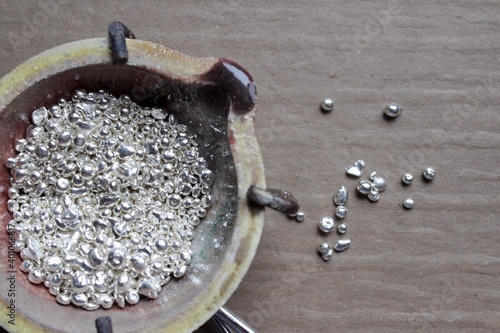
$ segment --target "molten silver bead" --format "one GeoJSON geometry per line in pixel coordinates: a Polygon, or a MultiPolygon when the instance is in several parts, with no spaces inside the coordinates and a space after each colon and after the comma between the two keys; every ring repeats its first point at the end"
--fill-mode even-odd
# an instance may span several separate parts
{"type": "Polygon", "coordinates": [[[5,162],[11,173],[11,187],[8,191],[7,209],[12,213],[12,224],[18,228],[14,247],[23,261],[19,269],[28,274],[28,280],[32,283],[44,285],[60,304],[72,304],[91,310],[137,303],[141,294],[155,299],[163,286],[173,278],[183,278],[192,259],[191,241],[194,237],[194,228],[207,213],[214,200],[210,193],[216,175],[207,168],[207,163],[198,153],[196,137],[187,136],[188,128],[180,124],[173,115],[168,116],[160,109],[139,106],[125,96],[117,98],[103,91],[89,93],[80,90],[69,100],[47,109],[43,108],[34,111],[25,138],[14,141],[14,148],[19,154],[5,162]]]}
{"type": "Polygon", "coordinates": [[[28,279],[31,283],[35,284],[39,284],[43,282],[44,280],[44,274],[41,270],[37,269],[33,269],[29,272],[28,277],[28,279]]]}
{"type": "Polygon", "coordinates": [[[70,295],[69,295],[65,293],[61,293],[56,296],[56,301],[60,304],[65,305],[69,305],[71,303],[71,299],[70,295]]]}
{"type": "Polygon", "coordinates": [[[45,257],[43,264],[43,266],[47,271],[52,272],[57,272],[61,270],[62,269],[62,265],[63,263],[61,258],[57,256],[52,256],[50,257],[45,257]]]}
{"type": "Polygon", "coordinates": [[[361,176],[365,166],[365,164],[363,160],[358,160],[351,166],[346,167],[345,170],[348,176],[359,177],[361,176]]]}
{"type": "Polygon", "coordinates": [[[330,244],[326,242],[322,242],[318,247],[318,252],[322,254],[324,254],[328,252],[332,248],[330,244]]]}
{"type": "Polygon", "coordinates": [[[329,233],[333,231],[335,228],[335,222],[333,218],[328,216],[325,216],[320,220],[319,225],[318,224],[320,230],[325,233],[329,233]]]}
{"type": "Polygon", "coordinates": [[[346,238],[347,239],[342,239],[338,241],[334,247],[335,251],[340,252],[345,250],[350,247],[351,243],[351,240],[346,238]]]}
{"type": "Polygon", "coordinates": [[[305,213],[301,211],[299,211],[295,217],[297,222],[303,222],[305,219],[305,213]]]}
{"type": "Polygon", "coordinates": [[[325,261],[329,261],[332,257],[333,253],[333,249],[331,247],[326,253],[322,254],[322,259],[325,261]]]}
{"type": "Polygon", "coordinates": [[[408,173],[405,173],[402,178],[402,183],[406,185],[412,184],[411,183],[413,179],[414,178],[412,174],[408,173]]]}
{"type": "Polygon", "coordinates": [[[369,194],[373,187],[373,183],[367,180],[362,180],[358,182],[357,187],[357,191],[362,194],[367,195],[369,194]]]}
{"type": "Polygon", "coordinates": [[[387,187],[387,182],[384,177],[376,176],[373,178],[373,189],[378,190],[376,191],[380,192],[384,191],[387,187]]]}
{"type": "Polygon", "coordinates": [[[91,283],[91,282],[85,273],[84,273],[80,271],[76,272],[72,279],[71,284],[75,292],[79,293],[83,293],[84,292],[90,287],[91,283]]]}
{"type": "Polygon", "coordinates": [[[412,209],[414,204],[414,200],[410,198],[405,198],[407,199],[404,199],[403,203],[403,207],[407,209],[412,209]]]}
{"type": "Polygon", "coordinates": [[[125,297],[126,301],[130,304],[136,304],[139,302],[140,296],[137,290],[133,289],[128,291],[125,297]]]}
{"type": "Polygon", "coordinates": [[[399,104],[395,103],[389,103],[384,110],[384,114],[388,116],[389,117],[393,118],[397,117],[402,113],[403,109],[399,104]]]}
{"type": "Polygon", "coordinates": [[[435,176],[436,172],[433,168],[429,167],[423,171],[423,177],[428,180],[433,180],[435,176]]]}
{"type": "Polygon", "coordinates": [[[35,110],[32,114],[32,121],[35,125],[40,126],[42,126],[45,122],[47,119],[48,115],[48,111],[45,107],[41,107],[40,109],[35,110]]]}
{"type": "Polygon", "coordinates": [[[70,187],[70,183],[67,179],[63,178],[59,178],[56,183],[56,187],[57,191],[64,192],[68,191],[70,187]]]}
{"type": "Polygon", "coordinates": [[[335,214],[337,217],[342,219],[345,218],[345,217],[347,213],[347,208],[344,206],[337,206],[335,210],[335,214]]]}
{"type": "Polygon", "coordinates": [[[332,111],[334,107],[334,103],[333,99],[329,98],[325,98],[321,103],[321,107],[322,111],[327,112],[328,112],[332,111]]]}
{"type": "Polygon", "coordinates": [[[343,186],[341,186],[341,188],[335,194],[333,198],[333,202],[338,206],[342,206],[346,204],[348,200],[348,193],[347,189],[343,186]]]}
{"type": "Polygon", "coordinates": [[[379,200],[380,196],[379,192],[377,190],[373,189],[368,193],[368,195],[367,196],[369,200],[373,202],[377,202],[379,200]]]}
{"type": "Polygon", "coordinates": [[[173,275],[176,278],[180,278],[184,276],[186,272],[187,268],[187,266],[183,265],[174,270],[173,275]]]}
{"type": "Polygon", "coordinates": [[[347,229],[346,225],[343,223],[342,223],[337,226],[337,231],[339,234],[343,234],[346,233],[347,229]]]}

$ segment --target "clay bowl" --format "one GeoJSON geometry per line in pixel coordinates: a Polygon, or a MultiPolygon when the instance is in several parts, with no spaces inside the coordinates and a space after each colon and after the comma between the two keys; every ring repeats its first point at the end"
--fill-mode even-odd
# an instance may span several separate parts
{"type": "MultiPolygon", "coordinates": [[[[9,186],[9,171],[3,165],[7,158],[15,155],[13,148],[14,139],[24,136],[32,112],[38,107],[55,105],[59,98],[70,98],[76,89],[91,91],[104,89],[115,95],[127,94],[139,104],[165,106],[200,139],[200,154],[206,157],[210,168],[216,172],[213,190],[214,203],[203,223],[195,229],[195,239],[193,243],[193,260],[185,277],[167,284],[156,300],[141,299],[139,304],[121,309],[116,306],[108,310],[102,309],[90,312],[74,306],[60,306],[44,286],[28,283],[27,275],[18,270],[21,260],[16,253],[15,276],[15,327],[6,322],[11,319],[4,315],[0,316],[0,324],[7,329],[17,332],[63,331],[68,332],[95,332],[95,319],[102,316],[111,316],[114,332],[191,332],[211,317],[227,300],[239,284],[253,259],[261,234],[264,218],[263,208],[248,206],[245,193],[250,185],[265,187],[264,172],[260,153],[254,133],[255,101],[255,87],[249,74],[238,65],[226,59],[189,57],[159,45],[139,40],[127,40],[130,61],[125,65],[112,64],[107,38],[84,40],[63,45],[45,52],[27,61],[0,80],[0,187],[1,227],[0,270],[2,275],[11,270],[8,266],[8,237],[4,230],[11,217],[6,208],[6,191],[9,186]]],[[[5,308],[12,298],[8,296],[9,283],[0,283],[1,307],[5,308]]]]}

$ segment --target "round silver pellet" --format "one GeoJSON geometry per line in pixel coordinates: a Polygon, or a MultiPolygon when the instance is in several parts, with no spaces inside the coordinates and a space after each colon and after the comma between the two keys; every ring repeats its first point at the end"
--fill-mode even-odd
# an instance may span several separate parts
{"type": "Polygon", "coordinates": [[[344,251],[345,250],[350,247],[351,243],[351,240],[346,238],[347,239],[342,239],[338,241],[334,247],[334,250],[338,252],[344,251]]]}
{"type": "Polygon", "coordinates": [[[340,188],[335,194],[333,198],[333,202],[338,206],[341,206],[346,204],[348,200],[348,192],[344,185],[340,187],[340,188]]]}
{"type": "Polygon", "coordinates": [[[357,187],[356,187],[358,192],[365,195],[368,195],[373,188],[373,185],[371,181],[366,180],[362,180],[358,182],[357,187]]]}
{"type": "Polygon", "coordinates": [[[414,205],[414,200],[410,198],[405,198],[407,199],[404,199],[403,203],[403,207],[407,209],[412,209],[414,205]]]}
{"type": "Polygon", "coordinates": [[[413,176],[411,173],[405,173],[402,178],[402,183],[406,185],[410,185],[413,180],[414,177],[413,176]]]}
{"type": "Polygon", "coordinates": [[[391,103],[387,105],[384,110],[384,114],[389,117],[394,118],[400,116],[403,110],[403,109],[399,104],[395,103],[391,103]]]}
{"type": "Polygon", "coordinates": [[[325,112],[330,112],[332,111],[334,107],[334,103],[333,99],[329,98],[324,98],[320,105],[322,111],[325,112]]]}
{"type": "Polygon", "coordinates": [[[347,208],[344,206],[337,206],[335,210],[335,214],[337,217],[342,219],[346,217],[347,212],[347,208]]]}
{"type": "Polygon", "coordinates": [[[295,217],[297,222],[303,222],[305,219],[305,213],[301,211],[299,211],[295,217]]]}
{"type": "Polygon", "coordinates": [[[423,171],[423,177],[427,180],[433,180],[436,174],[436,172],[433,168],[429,167],[423,171]]]}
{"type": "Polygon", "coordinates": [[[64,178],[59,178],[56,183],[56,189],[61,192],[66,192],[68,191],[70,187],[70,183],[68,179],[64,178]]]}
{"type": "Polygon", "coordinates": [[[332,248],[330,244],[326,242],[322,242],[318,247],[318,252],[322,254],[324,254],[326,253],[332,248]]]}
{"type": "Polygon", "coordinates": [[[373,202],[377,202],[380,198],[380,195],[378,191],[374,189],[372,189],[368,194],[367,196],[369,200],[373,202]]]}
{"type": "Polygon", "coordinates": [[[318,226],[321,231],[325,233],[329,233],[333,231],[335,228],[335,222],[333,218],[329,216],[326,216],[322,218],[319,223],[318,226]]]}
{"type": "Polygon", "coordinates": [[[333,255],[333,250],[331,247],[327,252],[322,254],[322,258],[324,261],[328,261],[331,260],[331,259],[333,255]]]}
{"type": "Polygon", "coordinates": [[[372,181],[373,185],[373,189],[374,189],[379,192],[380,192],[384,191],[387,187],[387,182],[385,179],[385,178],[379,176],[375,176],[372,181]]]}

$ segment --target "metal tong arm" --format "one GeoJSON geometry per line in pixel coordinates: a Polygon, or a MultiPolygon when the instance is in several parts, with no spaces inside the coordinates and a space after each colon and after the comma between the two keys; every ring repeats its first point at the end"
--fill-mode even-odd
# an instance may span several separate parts
{"type": "Polygon", "coordinates": [[[217,329],[222,333],[257,333],[250,326],[227,309],[225,307],[221,307],[211,319],[212,322],[217,329]]]}
{"type": "Polygon", "coordinates": [[[110,49],[112,54],[113,62],[115,64],[126,64],[128,60],[128,52],[125,38],[129,38],[134,39],[136,38],[132,31],[121,22],[117,21],[113,21],[108,27],[108,33],[110,45],[110,49]]]}

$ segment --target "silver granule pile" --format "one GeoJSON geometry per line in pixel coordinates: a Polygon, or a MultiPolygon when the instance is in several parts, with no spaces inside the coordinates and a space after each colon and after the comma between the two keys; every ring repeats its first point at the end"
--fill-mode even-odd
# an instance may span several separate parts
{"type": "Polygon", "coordinates": [[[210,192],[214,176],[199,153],[195,138],[188,135],[186,126],[178,124],[176,117],[159,108],[140,107],[124,94],[118,98],[104,91],[86,93],[80,90],[69,101],[63,100],[49,109],[43,107],[34,111],[25,138],[16,140],[15,149],[19,154],[6,160],[6,165],[11,171],[11,186],[8,191],[8,208],[13,217],[7,228],[16,232],[16,248],[23,261],[20,268],[34,284],[44,284],[60,304],[74,304],[88,310],[112,307],[115,303],[120,307],[138,303],[141,294],[153,300],[170,278],[182,278],[191,260],[191,244],[194,229],[205,215],[212,202],[210,192]]]}

